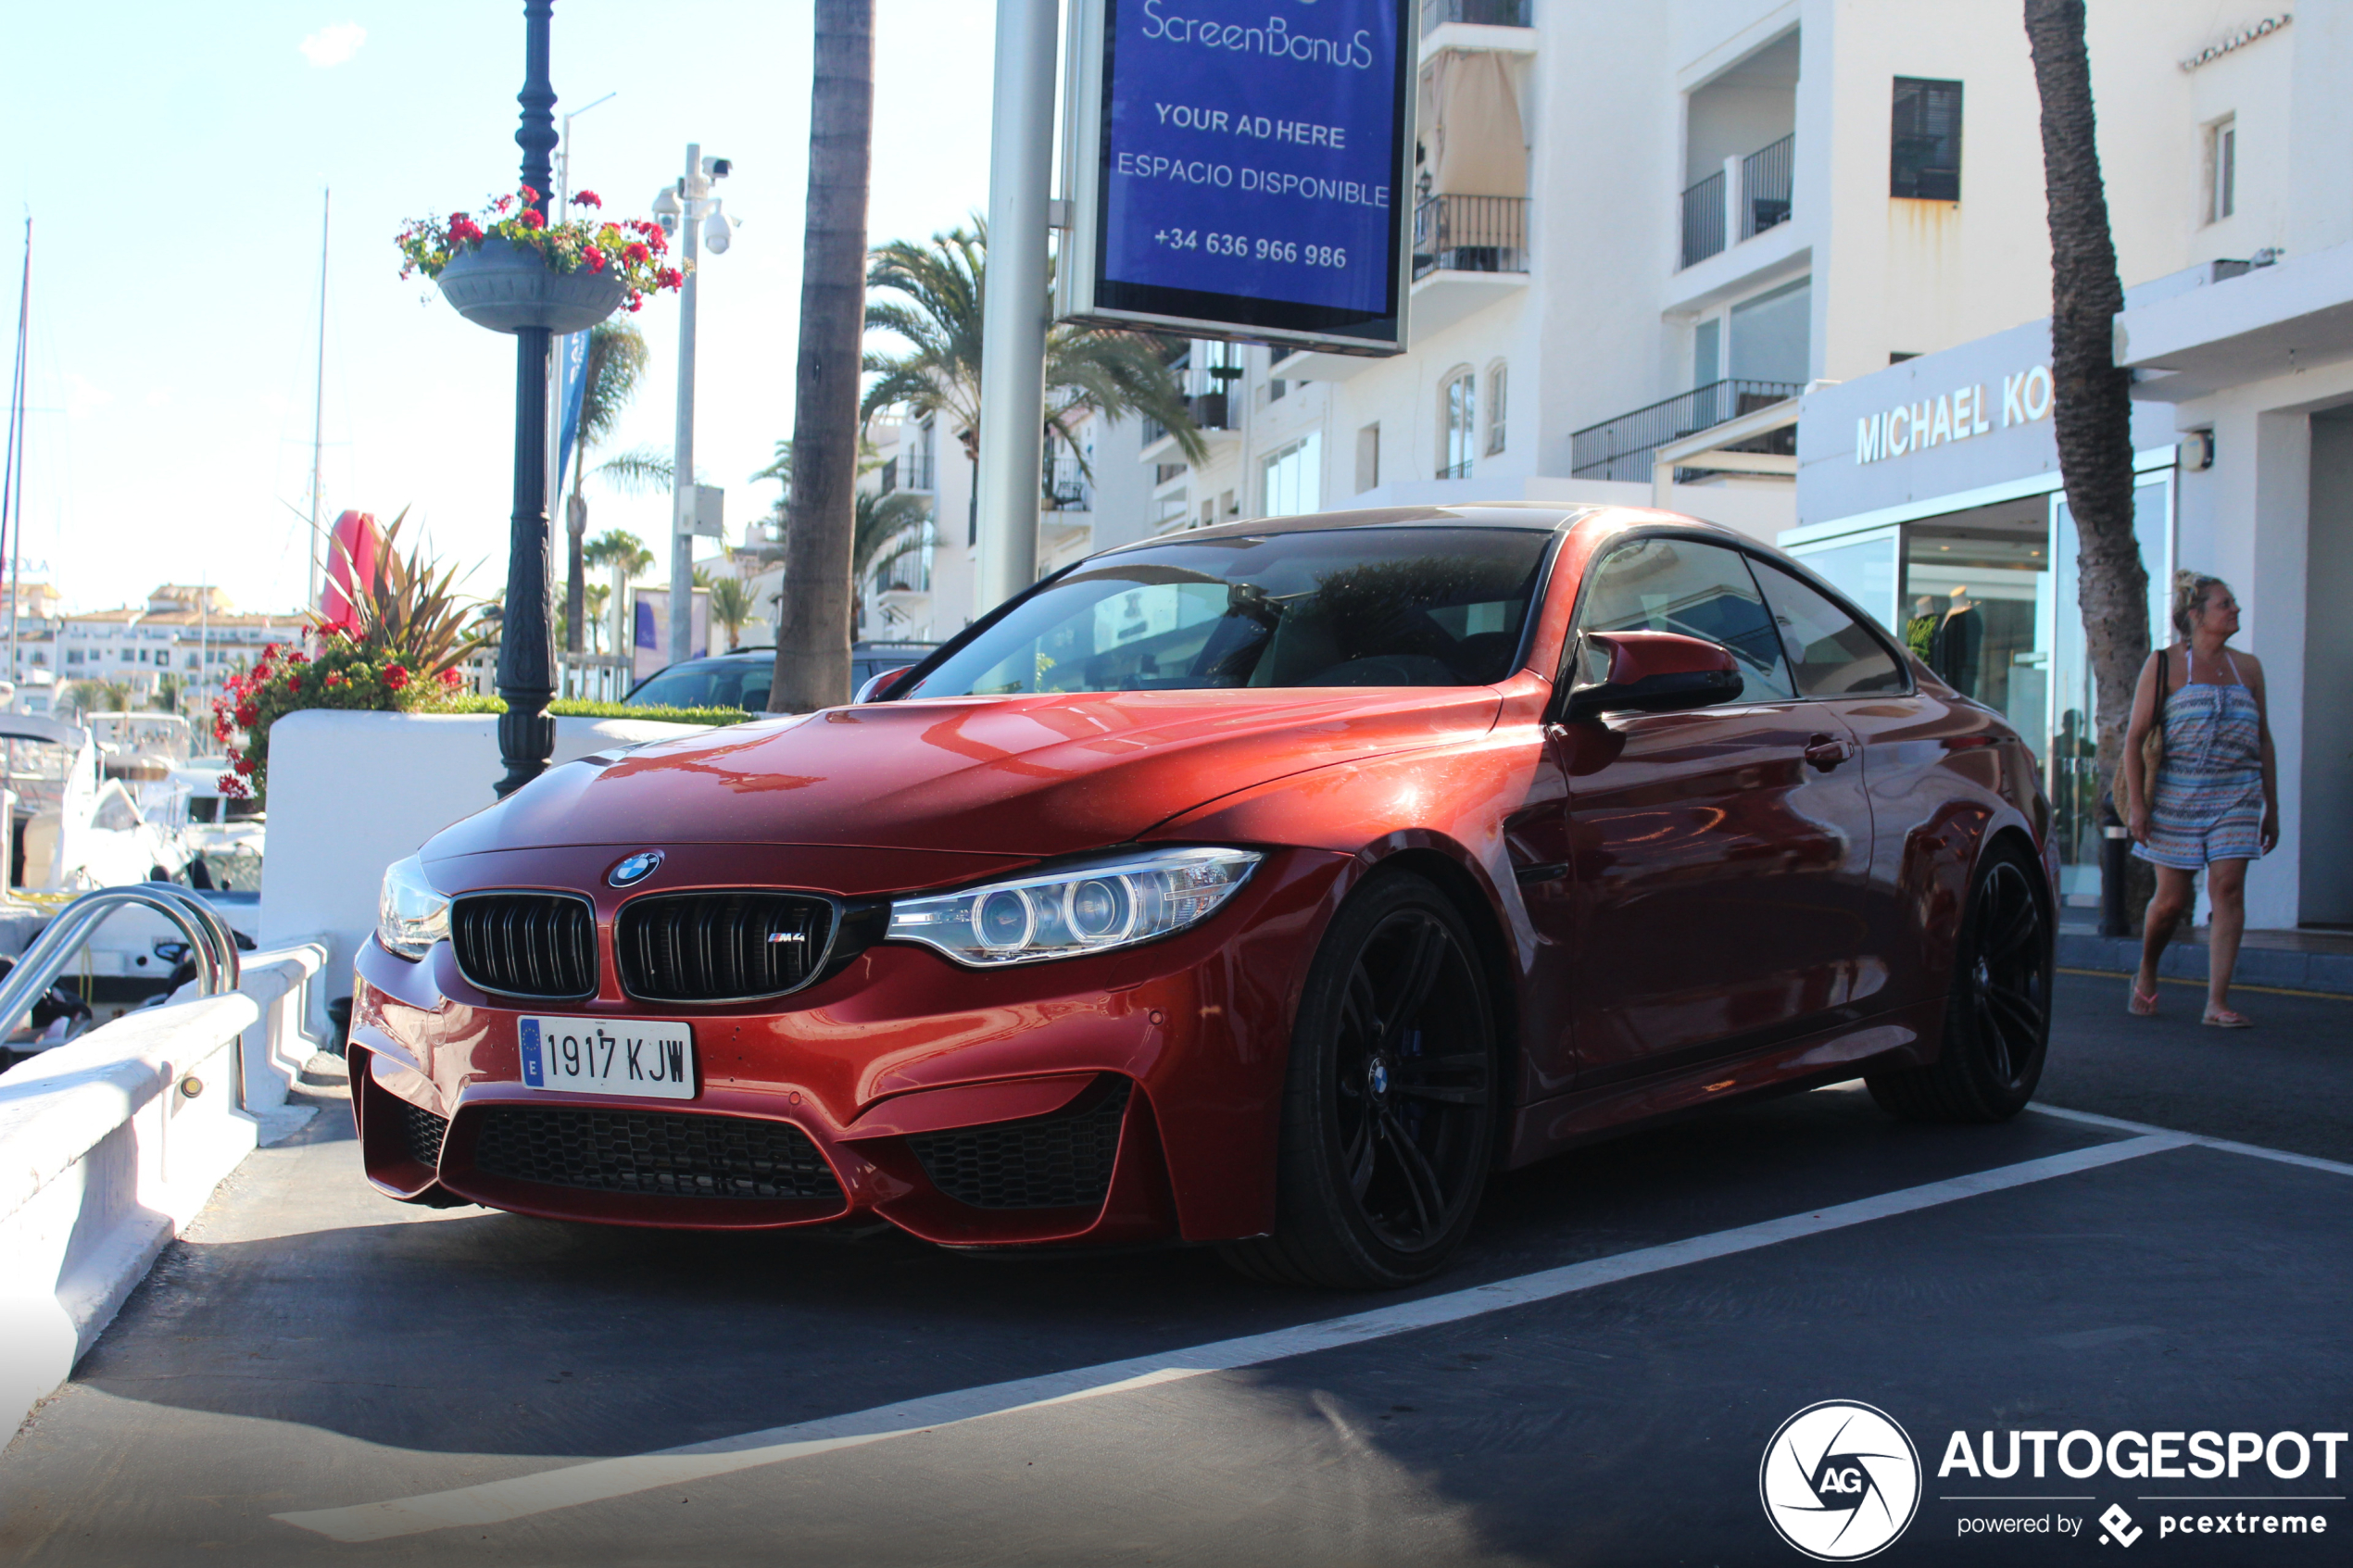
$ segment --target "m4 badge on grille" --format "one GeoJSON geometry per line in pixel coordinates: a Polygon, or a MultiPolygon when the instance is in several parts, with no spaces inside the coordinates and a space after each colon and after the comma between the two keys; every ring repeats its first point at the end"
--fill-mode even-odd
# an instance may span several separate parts
{"type": "Polygon", "coordinates": [[[771,932],[766,939],[768,944],[772,945],[783,943],[805,943],[808,939],[804,933],[794,931],[771,932]]]}
{"type": "Polygon", "coordinates": [[[661,866],[665,856],[659,850],[648,850],[633,855],[619,862],[608,874],[609,884],[615,887],[627,887],[643,881],[661,866]]]}

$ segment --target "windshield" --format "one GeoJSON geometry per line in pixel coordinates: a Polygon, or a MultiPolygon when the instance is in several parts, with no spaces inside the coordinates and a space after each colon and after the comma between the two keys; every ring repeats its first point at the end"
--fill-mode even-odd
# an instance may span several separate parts
{"type": "Polygon", "coordinates": [[[1549,531],[1441,526],[1344,529],[1175,542],[1101,557],[1043,587],[900,695],[929,696],[1240,687],[1453,686],[1490,684],[1509,674],[1551,535],[1549,531]]]}
{"type": "Polygon", "coordinates": [[[675,666],[651,676],[626,698],[627,705],[639,707],[731,708],[758,712],[765,708],[773,672],[773,662],[764,659],[696,661],[675,666]]]}

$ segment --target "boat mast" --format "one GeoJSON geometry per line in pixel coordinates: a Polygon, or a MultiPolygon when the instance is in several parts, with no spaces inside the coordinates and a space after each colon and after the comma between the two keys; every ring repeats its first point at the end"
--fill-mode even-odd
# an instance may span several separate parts
{"type": "MultiPolygon", "coordinates": [[[[9,581],[7,661],[12,692],[19,676],[18,654],[21,556],[23,457],[26,393],[31,218],[26,215],[24,257],[12,383],[6,470],[0,477],[0,549],[6,549],[9,581]]],[[[11,696],[11,711],[19,707],[11,696]]]]}
{"type": "Polygon", "coordinates": [[[316,372],[315,378],[313,459],[310,477],[309,533],[307,545],[308,569],[306,608],[315,609],[320,606],[321,564],[321,478],[323,429],[323,386],[327,293],[327,271],[331,206],[331,188],[322,191],[321,252],[316,372]]]}

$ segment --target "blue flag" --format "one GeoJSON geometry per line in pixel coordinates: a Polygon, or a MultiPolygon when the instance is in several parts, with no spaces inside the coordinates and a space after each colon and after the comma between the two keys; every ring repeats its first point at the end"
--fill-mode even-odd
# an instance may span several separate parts
{"type": "Polygon", "coordinates": [[[579,431],[585,388],[590,332],[583,332],[556,337],[552,345],[560,370],[559,394],[561,411],[555,490],[559,495],[563,492],[567,468],[579,431]]]}

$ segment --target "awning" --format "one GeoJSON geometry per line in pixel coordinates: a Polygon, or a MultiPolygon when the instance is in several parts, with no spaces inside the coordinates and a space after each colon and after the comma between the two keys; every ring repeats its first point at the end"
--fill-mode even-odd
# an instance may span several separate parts
{"type": "Polygon", "coordinates": [[[1434,194],[1525,197],[1528,188],[1526,135],[1509,57],[1497,52],[1448,52],[1439,54],[1420,82],[1421,136],[1434,194]]]}

